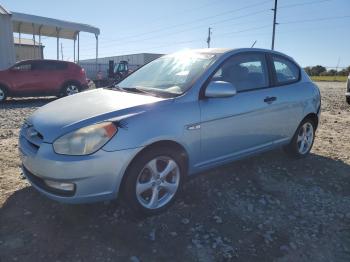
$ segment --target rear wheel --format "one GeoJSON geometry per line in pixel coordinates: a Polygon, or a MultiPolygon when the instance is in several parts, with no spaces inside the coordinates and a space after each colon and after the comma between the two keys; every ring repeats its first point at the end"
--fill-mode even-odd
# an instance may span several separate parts
{"type": "Polygon", "coordinates": [[[78,85],[74,83],[70,83],[66,85],[65,86],[62,91],[62,96],[68,96],[73,95],[79,92],[80,92],[80,88],[79,85],[78,85]]]}
{"type": "Polygon", "coordinates": [[[350,96],[346,97],[346,100],[349,105],[350,105],[350,96]]]}
{"type": "Polygon", "coordinates": [[[184,167],[184,163],[179,152],[163,147],[159,148],[155,148],[142,153],[131,165],[126,174],[126,178],[123,190],[126,202],[137,214],[148,215],[152,215],[160,213],[171,205],[180,191],[182,184],[185,170],[184,167]]]}
{"type": "Polygon", "coordinates": [[[7,94],[6,89],[2,86],[0,86],[0,103],[6,100],[7,94]]]}
{"type": "Polygon", "coordinates": [[[289,145],[285,147],[286,152],[290,155],[296,158],[302,158],[308,155],[312,148],[314,142],[315,134],[315,124],[313,120],[307,118],[307,119],[303,120],[301,124],[299,126],[293,137],[293,138],[289,145]]]}

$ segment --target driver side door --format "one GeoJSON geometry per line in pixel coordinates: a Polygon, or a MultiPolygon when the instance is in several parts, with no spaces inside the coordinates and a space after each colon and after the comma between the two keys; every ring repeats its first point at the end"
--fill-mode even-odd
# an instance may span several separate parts
{"type": "Polygon", "coordinates": [[[269,71],[265,54],[258,52],[249,52],[241,54],[234,55],[221,66],[210,81],[223,81],[231,83],[237,89],[237,94],[231,97],[215,98],[204,98],[199,101],[201,114],[201,161],[198,165],[198,168],[219,164],[263,149],[270,146],[276,135],[273,131],[273,123],[271,117],[271,108],[265,99],[271,95],[269,71]]]}

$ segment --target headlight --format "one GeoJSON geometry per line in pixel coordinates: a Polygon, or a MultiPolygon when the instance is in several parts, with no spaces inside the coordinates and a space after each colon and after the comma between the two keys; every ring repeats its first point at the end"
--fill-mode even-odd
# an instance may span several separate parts
{"type": "Polygon", "coordinates": [[[111,122],[104,122],[101,123],[85,127],[73,132],[67,134],[57,139],[53,144],[54,151],[59,154],[70,155],[85,155],[93,153],[100,149],[103,146],[114,136],[117,131],[117,127],[111,122]]]}

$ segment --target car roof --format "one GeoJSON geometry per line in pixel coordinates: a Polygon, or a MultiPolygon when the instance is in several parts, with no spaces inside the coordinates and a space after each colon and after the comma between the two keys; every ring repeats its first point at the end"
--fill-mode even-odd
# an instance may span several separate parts
{"type": "Polygon", "coordinates": [[[51,59],[30,59],[26,60],[22,60],[17,62],[17,63],[28,62],[49,62],[64,63],[75,64],[75,63],[68,61],[57,60],[51,59]]]}
{"type": "Polygon", "coordinates": [[[276,51],[268,49],[256,48],[206,48],[204,49],[190,49],[194,52],[211,54],[220,55],[228,54],[233,53],[247,52],[251,51],[269,53],[274,54],[286,57],[294,61],[295,60],[291,57],[283,53],[276,51]]]}

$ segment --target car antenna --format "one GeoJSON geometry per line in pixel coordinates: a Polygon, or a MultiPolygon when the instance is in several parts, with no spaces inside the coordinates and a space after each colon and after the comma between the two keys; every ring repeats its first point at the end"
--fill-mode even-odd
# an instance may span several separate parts
{"type": "Polygon", "coordinates": [[[251,47],[252,49],[254,47],[257,41],[258,40],[255,40],[251,47]]]}

